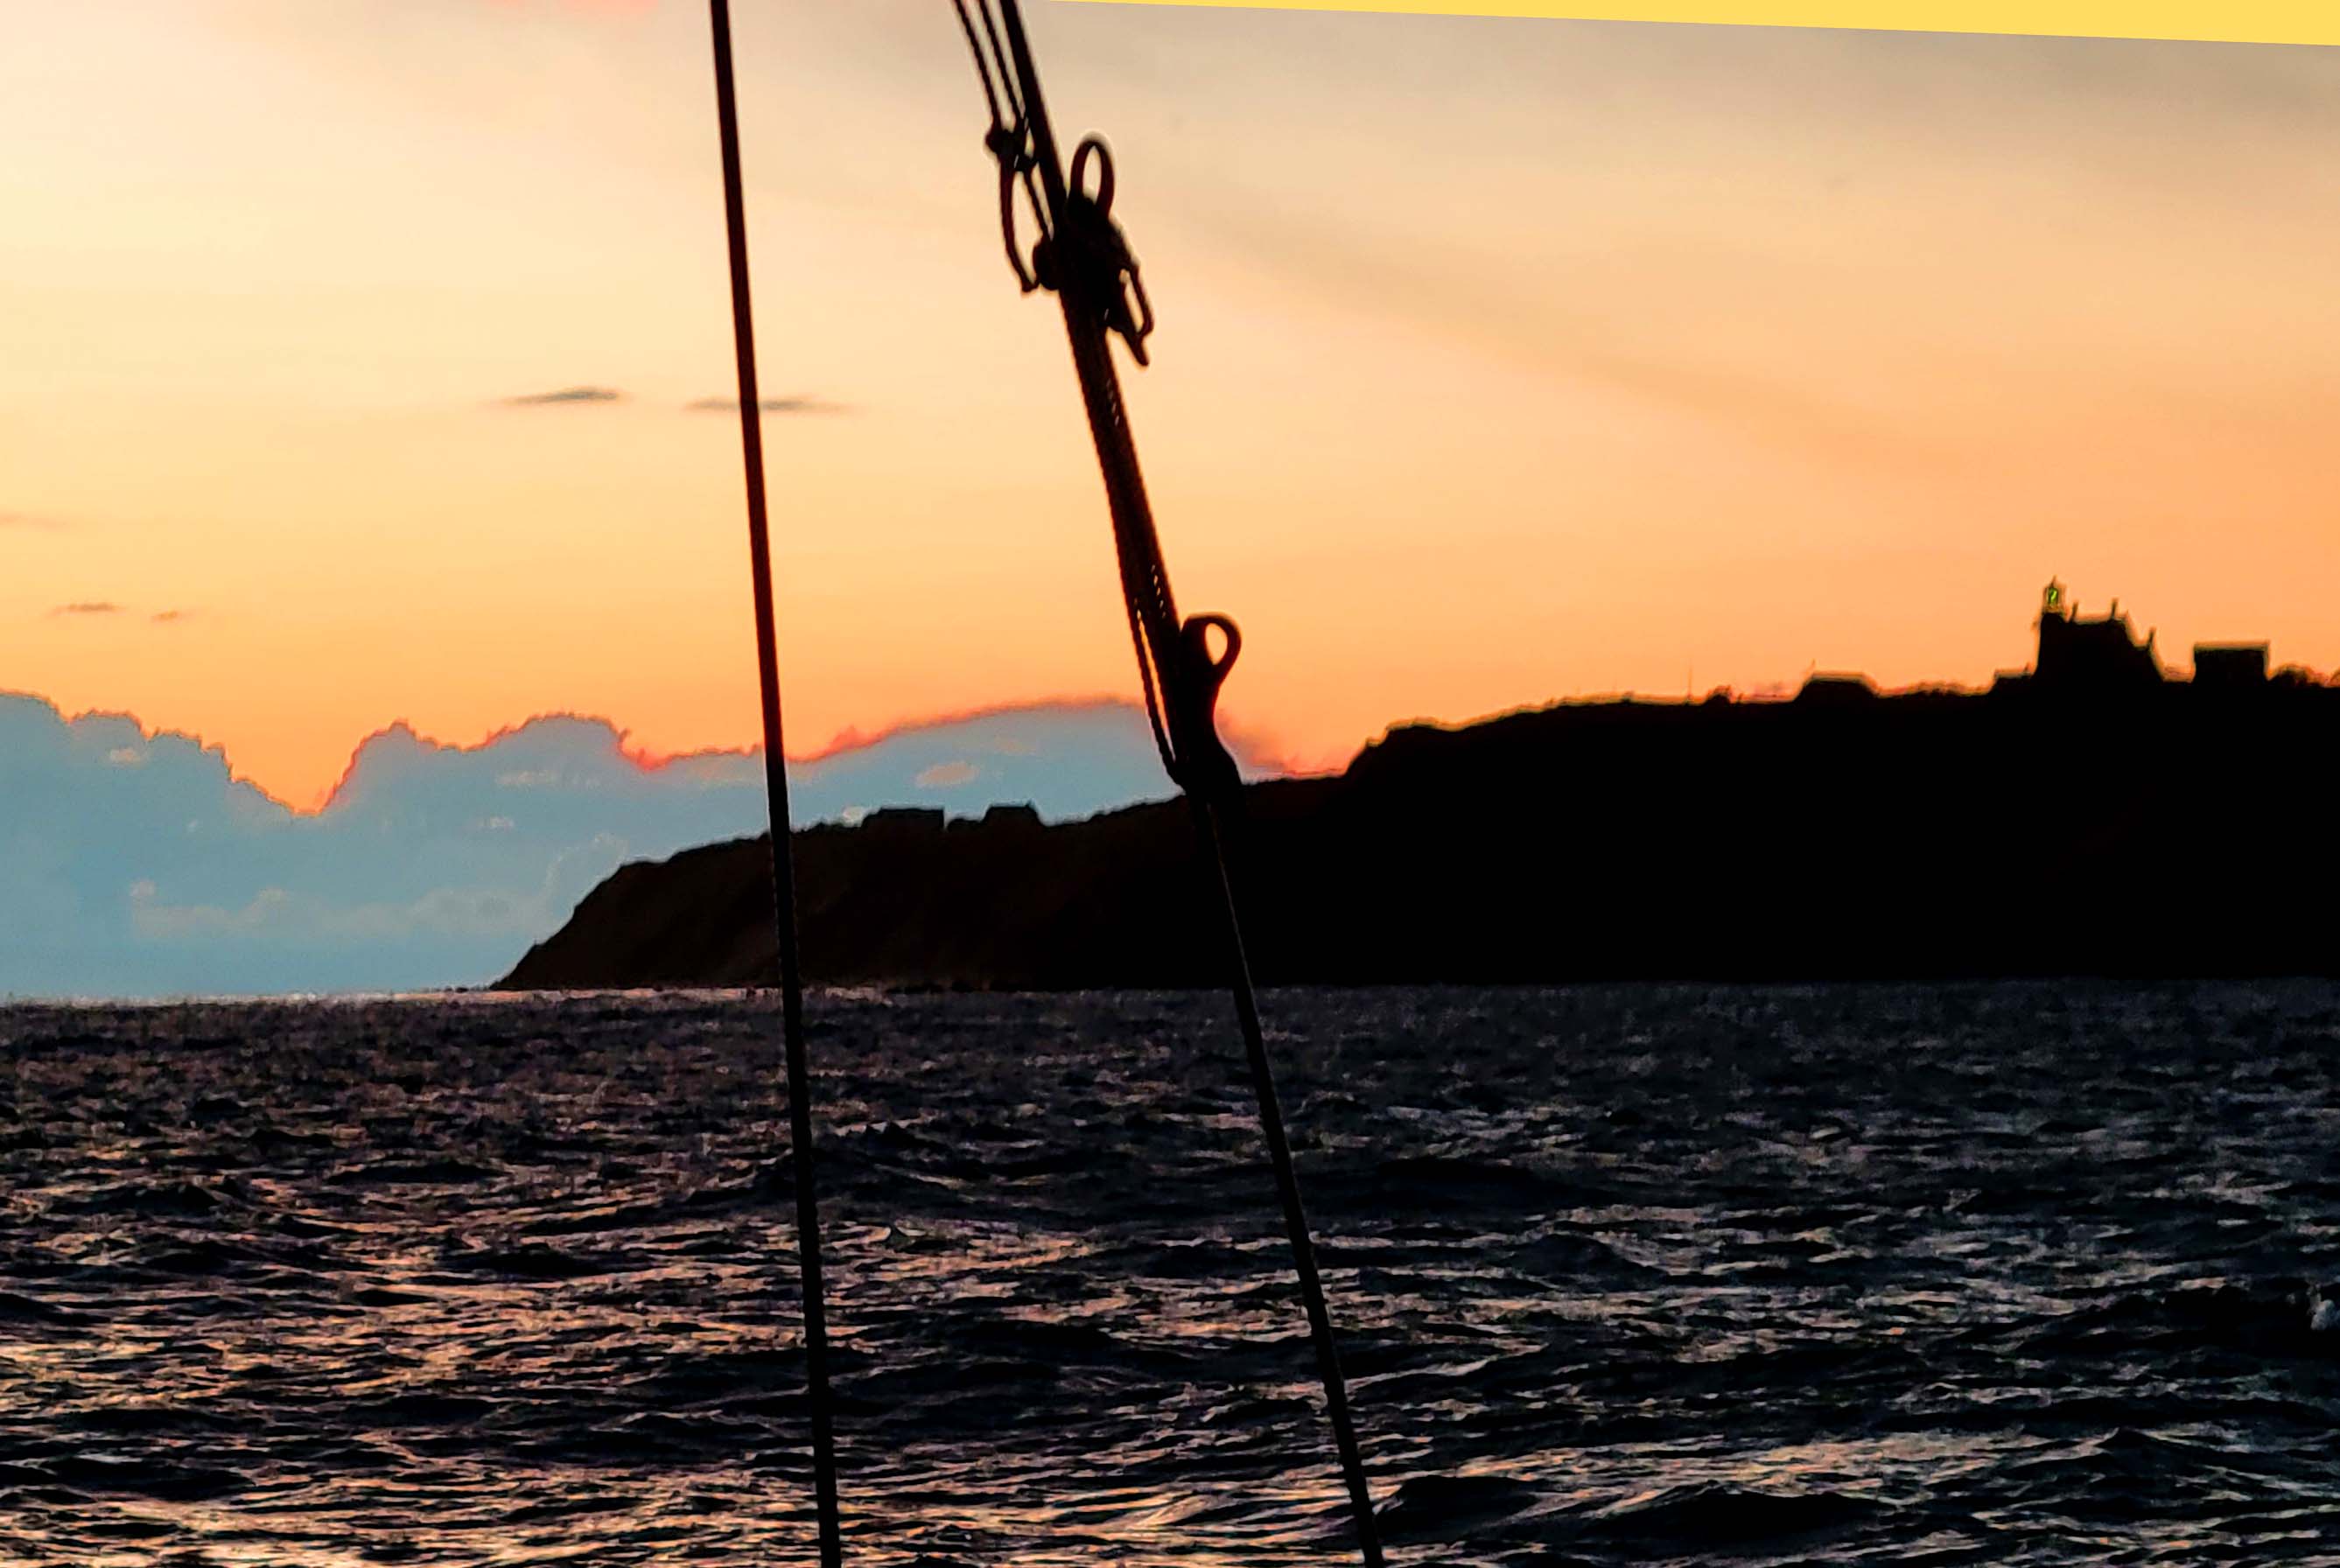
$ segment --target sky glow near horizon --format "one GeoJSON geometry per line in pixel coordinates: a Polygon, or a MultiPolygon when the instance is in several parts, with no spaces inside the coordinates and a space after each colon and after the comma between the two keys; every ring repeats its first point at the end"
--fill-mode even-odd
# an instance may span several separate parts
{"type": "MultiPolygon", "coordinates": [[[[2340,304],[2328,284],[2340,224],[2340,50],[1045,5],[1031,16],[1060,131],[1113,138],[1125,220],[1162,318],[1154,369],[1125,377],[1182,605],[1234,614],[1246,639],[1225,706],[1259,750],[1324,767],[1403,718],[1457,719],[1579,694],[1792,684],[1811,666],[1976,684],[2026,659],[2039,584],[2059,575],[2087,610],[2117,597],[2178,663],[2194,640],[2270,638],[2277,661],[2340,668],[2329,585],[2340,580],[2340,304]]],[[[313,806],[365,737],[392,721],[468,743],[542,711],[608,715],[652,754],[748,746],[758,733],[734,420],[729,323],[704,7],[689,3],[348,0],[127,0],[27,11],[0,74],[0,686],[201,736],[279,799],[313,806]]],[[[979,91],[941,0],[738,6],[746,145],[787,699],[795,749],[930,715],[1134,688],[1100,491],[1054,310],[1017,296],[999,253],[979,91]]]]}

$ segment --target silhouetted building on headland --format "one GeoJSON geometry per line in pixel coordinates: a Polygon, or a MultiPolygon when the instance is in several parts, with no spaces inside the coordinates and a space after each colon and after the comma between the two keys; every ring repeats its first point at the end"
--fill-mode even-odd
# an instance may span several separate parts
{"type": "Polygon", "coordinates": [[[2150,630],[2141,642],[2116,600],[2106,615],[2091,620],[2081,617],[2060,581],[2051,581],[2042,594],[2035,664],[2029,672],[2000,675],[1994,690],[2032,690],[2061,697],[2132,698],[2161,686],[2166,679],[2150,630]]]}
{"type": "Polygon", "coordinates": [[[1879,695],[1871,680],[1864,674],[1847,672],[1816,672],[1809,676],[1793,700],[1800,703],[1832,706],[1859,706],[1876,701],[1879,695]]]}
{"type": "MultiPolygon", "coordinates": [[[[2264,642],[2197,642],[2194,647],[2191,681],[2172,681],[2159,660],[2152,630],[2140,640],[2116,600],[2103,617],[2083,618],[2059,581],[2051,581],[2043,593],[2035,662],[2028,670],[2000,672],[1993,686],[1993,694],[2032,694],[2099,703],[2147,700],[2169,688],[2179,686],[2213,696],[2266,690],[2270,685],[2268,644],[2264,642]]],[[[2286,680],[2304,672],[2289,671],[2286,680]]]]}
{"type": "Polygon", "coordinates": [[[2195,646],[2193,683],[2198,687],[2241,690],[2264,689],[2268,680],[2268,645],[2265,643],[2198,643],[2195,646]]]}
{"type": "Polygon", "coordinates": [[[2067,603],[2061,582],[2051,582],[2044,593],[2038,629],[2037,676],[2042,685],[2063,689],[2085,689],[2106,692],[2142,690],[2160,683],[2165,677],[2155,649],[2152,630],[2140,643],[2116,600],[2106,616],[2092,620],[2081,617],[2077,603],[2067,603]]]}

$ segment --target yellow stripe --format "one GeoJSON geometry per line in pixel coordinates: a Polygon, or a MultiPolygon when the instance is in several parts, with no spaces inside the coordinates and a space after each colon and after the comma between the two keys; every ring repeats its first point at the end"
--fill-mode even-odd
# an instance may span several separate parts
{"type": "Polygon", "coordinates": [[[2200,40],[2226,42],[2340,45],[2340,0],[1083,0],[1097,4],[1174,4],[1270,9],[1369,12],[1888,30],[2200,40]]]}

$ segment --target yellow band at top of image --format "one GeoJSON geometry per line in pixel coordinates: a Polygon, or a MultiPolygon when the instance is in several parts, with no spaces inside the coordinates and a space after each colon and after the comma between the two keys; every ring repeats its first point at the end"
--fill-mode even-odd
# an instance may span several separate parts
{"type": "Polygon", "coordinates": [[[1081,0],[1092,4],[1171,4],[1253,8],[1938,32],[2009,34],[2250,43],[2340,45],[2340,0],[1081,0]]]}

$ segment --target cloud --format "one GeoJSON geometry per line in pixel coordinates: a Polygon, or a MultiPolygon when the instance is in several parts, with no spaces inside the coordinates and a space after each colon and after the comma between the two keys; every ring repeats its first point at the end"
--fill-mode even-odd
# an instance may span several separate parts
{"type": "Polygon", "coordinates": [[[600,386],[580,385],[542,392],[512,396],[502,400],[502,407],[532,407],[611,403],[624,401],[625,394],[618,390],[600,386]]]}
{"type": "Polygon", "coordinates": [[[0,530],[15,529],[49,531],[62,526],[55,519],[27,512],[0,510],[0,530]]]}
{"type": "Polygon", "coordinates": [[[181,609],[174,608],[154,612],[150,617],[151,621],[157,624],[175,624],[183,622],[190,617],[193,612],[181,609]]]}
{"type": "Polygon", "coordinates": [[[53,616],[107,616],[122,613],[122,607],[114,602],[100,600],[72,601],[56,607],[50,612],[53,616]]]}
{"type": "MultiPolygon", "coordinates": [[[[359,744],[341,781],[315,811],[299,810],[236,779],[224,750],[188,735],[150,730],[128,714],[66,716],[40,697],[0,693],[0,996],[124,996],[412,989],[488,981],[563,922],[577,901],[619,865],[765,829],[762,758],[751,749],[647,756],[607,719],[547,714],[469,745],[445,744],[397,722],[359,744]]],[[[1029,803],[1055,821],[1169,795],[1143,713],[1124,701],[1068,701],[978,710],[850,738],[788,769],[797,822],[841,821],[885,806],[917,804],[944,789],[952,812],[976,816],[995,803],[1029,803]]]]}
{"type": "MultiPolygon", "coordinates": [[[[759,411],[768,413],[792,415],[830,414],[849,412],[848,405],[811,394],[799,394],[763,398],[759,402],[759,411]]],[[[739,400],[735,396],[700,398],[685,405],[687,412],[737,412],[739,400]]]]}
{"type": "Polygon", "coordinates": [[[914,787],[922,790],[940,790],[956,789],[972,782],[981,777],[981,769],[962,759],[930,765],[916,775],[913,780],[914,787]]]}

